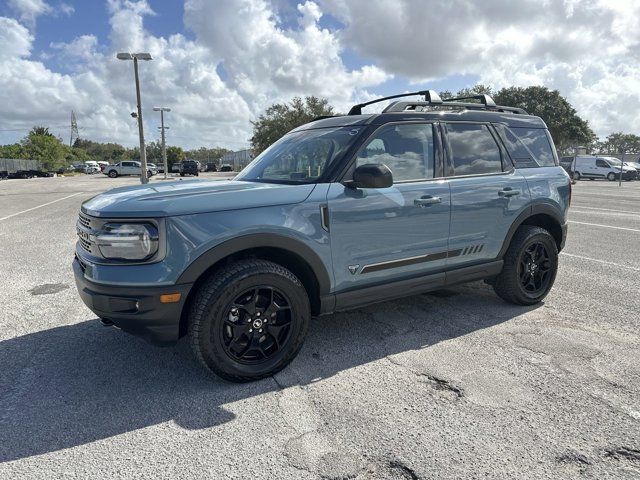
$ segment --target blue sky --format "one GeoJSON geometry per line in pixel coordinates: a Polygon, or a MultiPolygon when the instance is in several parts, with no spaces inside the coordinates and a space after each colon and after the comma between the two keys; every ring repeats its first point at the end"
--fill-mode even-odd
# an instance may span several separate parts
{"type": "Polygon", "coordinates": [[[246,146],[251,135],[251,121],[272,103],[287,101],[294,96],[314,95],[328,98],[338,111],[346,111],[351,104],[378,96],[427,89],[456,91],[480,82],[494,87],[540,85],[559,90],[602,137],[613,131],[637,133],[640,122],[640,32],[640,1],[606,2],[600,0],[552,1],[542,10],[537,0],[506,2],[499,0],[433,0],[425,11],[423,2],[408,0],[84,0],[4,0],[0,8],[0,98],[5,108],[0,111],[0,143],[18,141],[34,123],[46,125],[63,137],[71,109],[75,111],[84,137],[135,145],[135,124],[128,114],[135,106],[130,68],[113,58],[118,50],[149,50],[155,58],[141,67],[145,121],[151,140],[157,136],[153,104],[170,105],[171,142],[185,147],[220,144],[234,148],[246,146]]]}

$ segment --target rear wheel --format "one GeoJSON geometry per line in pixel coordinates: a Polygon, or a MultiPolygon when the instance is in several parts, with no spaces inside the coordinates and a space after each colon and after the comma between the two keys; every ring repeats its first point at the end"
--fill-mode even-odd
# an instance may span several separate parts
{"type": "Polygon", "coordinates": [[[505,255],[503,270],[496,278],[493,287],[498,296],[507,302],[522,305],[532,305],[541,301],[548,293],[552,287],[556,276],[558,264],[558,251],[555,241],[548,231],[540,227],[524,225],[517,230],[505,255]]]}
{"type": "Polygon", "coordinates": [[[265,260],[243,260],[227,266],[218,271],[201,286],[192,304],[189,316],[189,330],[190,342],[195,355],[205,367],[224,379],[236,382],[252,381],[274,374],[290,363],[300,350],[307,332],[310,316],[310,307],[306,290],[295,275],[280,265],[265,260]]]}
{"type": "Polygon", "coordinates": [[[608,172],[607,179],[610,181],[615,181],[616,179],[616,175],[612,172],[610,172],[609,174],[608,172]]]}

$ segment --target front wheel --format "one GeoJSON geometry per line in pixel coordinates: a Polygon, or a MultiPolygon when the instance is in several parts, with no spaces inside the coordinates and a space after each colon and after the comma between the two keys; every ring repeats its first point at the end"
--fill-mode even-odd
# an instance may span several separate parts
{"type": "Polygon", "coordinates": [[[607,175],[607,179],[610,181],[615,181],[616,179],[616,175],[612,172],[611,172],[607,175]]]}
{"type": "Polygon", "coordinates": [[[113,170],[110,170],[108,174],[109,177],[112,178],[116,178],[118,175],[117,171],[113,170]]]}
{"type": "Polygon", "coordinates": [[[299,352],[307,333],[310,316],[310,303],[305,288],[294,274],[280,265],[265,260],[247,259],[226,266],[216,272],[201,286],[192,303],[189,315],[189,330],[190,342],[195,355],[206,368],[226,380],[237,382],[252,381],[272,375],[287,366],[299,352]]]}
{"type": "Polygon", "coordinates": [[[580,172],[575,171],[573,174],[573,179],[577,181],[581,179],[581,175],[580,172]]]}
{"type": "Polygon", "coordinates": [[[496,278],[493,287],[497,295],[507,302],[522,305],[533,305],[544,299],[552,287],[557,273],[558,263],[558,250],[554,239],[548,231],[540,227],[524,225],[517,230],[505,255],[503,270],[496,278]]]}

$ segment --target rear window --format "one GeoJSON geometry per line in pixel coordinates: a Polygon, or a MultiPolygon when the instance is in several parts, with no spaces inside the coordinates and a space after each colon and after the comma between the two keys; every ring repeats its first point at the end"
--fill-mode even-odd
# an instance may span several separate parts
{"type": "Polygon", "coordinates": [[[556,165],[554,153],[546,130],[537,128],[512,127],[496,126],[504,138],[512,158],[517,168],[529,168],[553,166],[556,165]]]}

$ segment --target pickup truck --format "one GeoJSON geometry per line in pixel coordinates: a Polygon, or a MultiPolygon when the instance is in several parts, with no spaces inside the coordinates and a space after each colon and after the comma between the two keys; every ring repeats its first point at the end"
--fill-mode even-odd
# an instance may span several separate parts
{"type": "MultiPolygon", "coordinates": [[[[136,161],[122,161],[114,165],[110,165],[104,168],[103,173],[111,178],[115,178],[119,176],[126,175],[141,175],[141,163],[136,161]]],[[[147,176],[150,177],[157,173],[157,170],[155,166],[147,165],[147,176]]]]}

